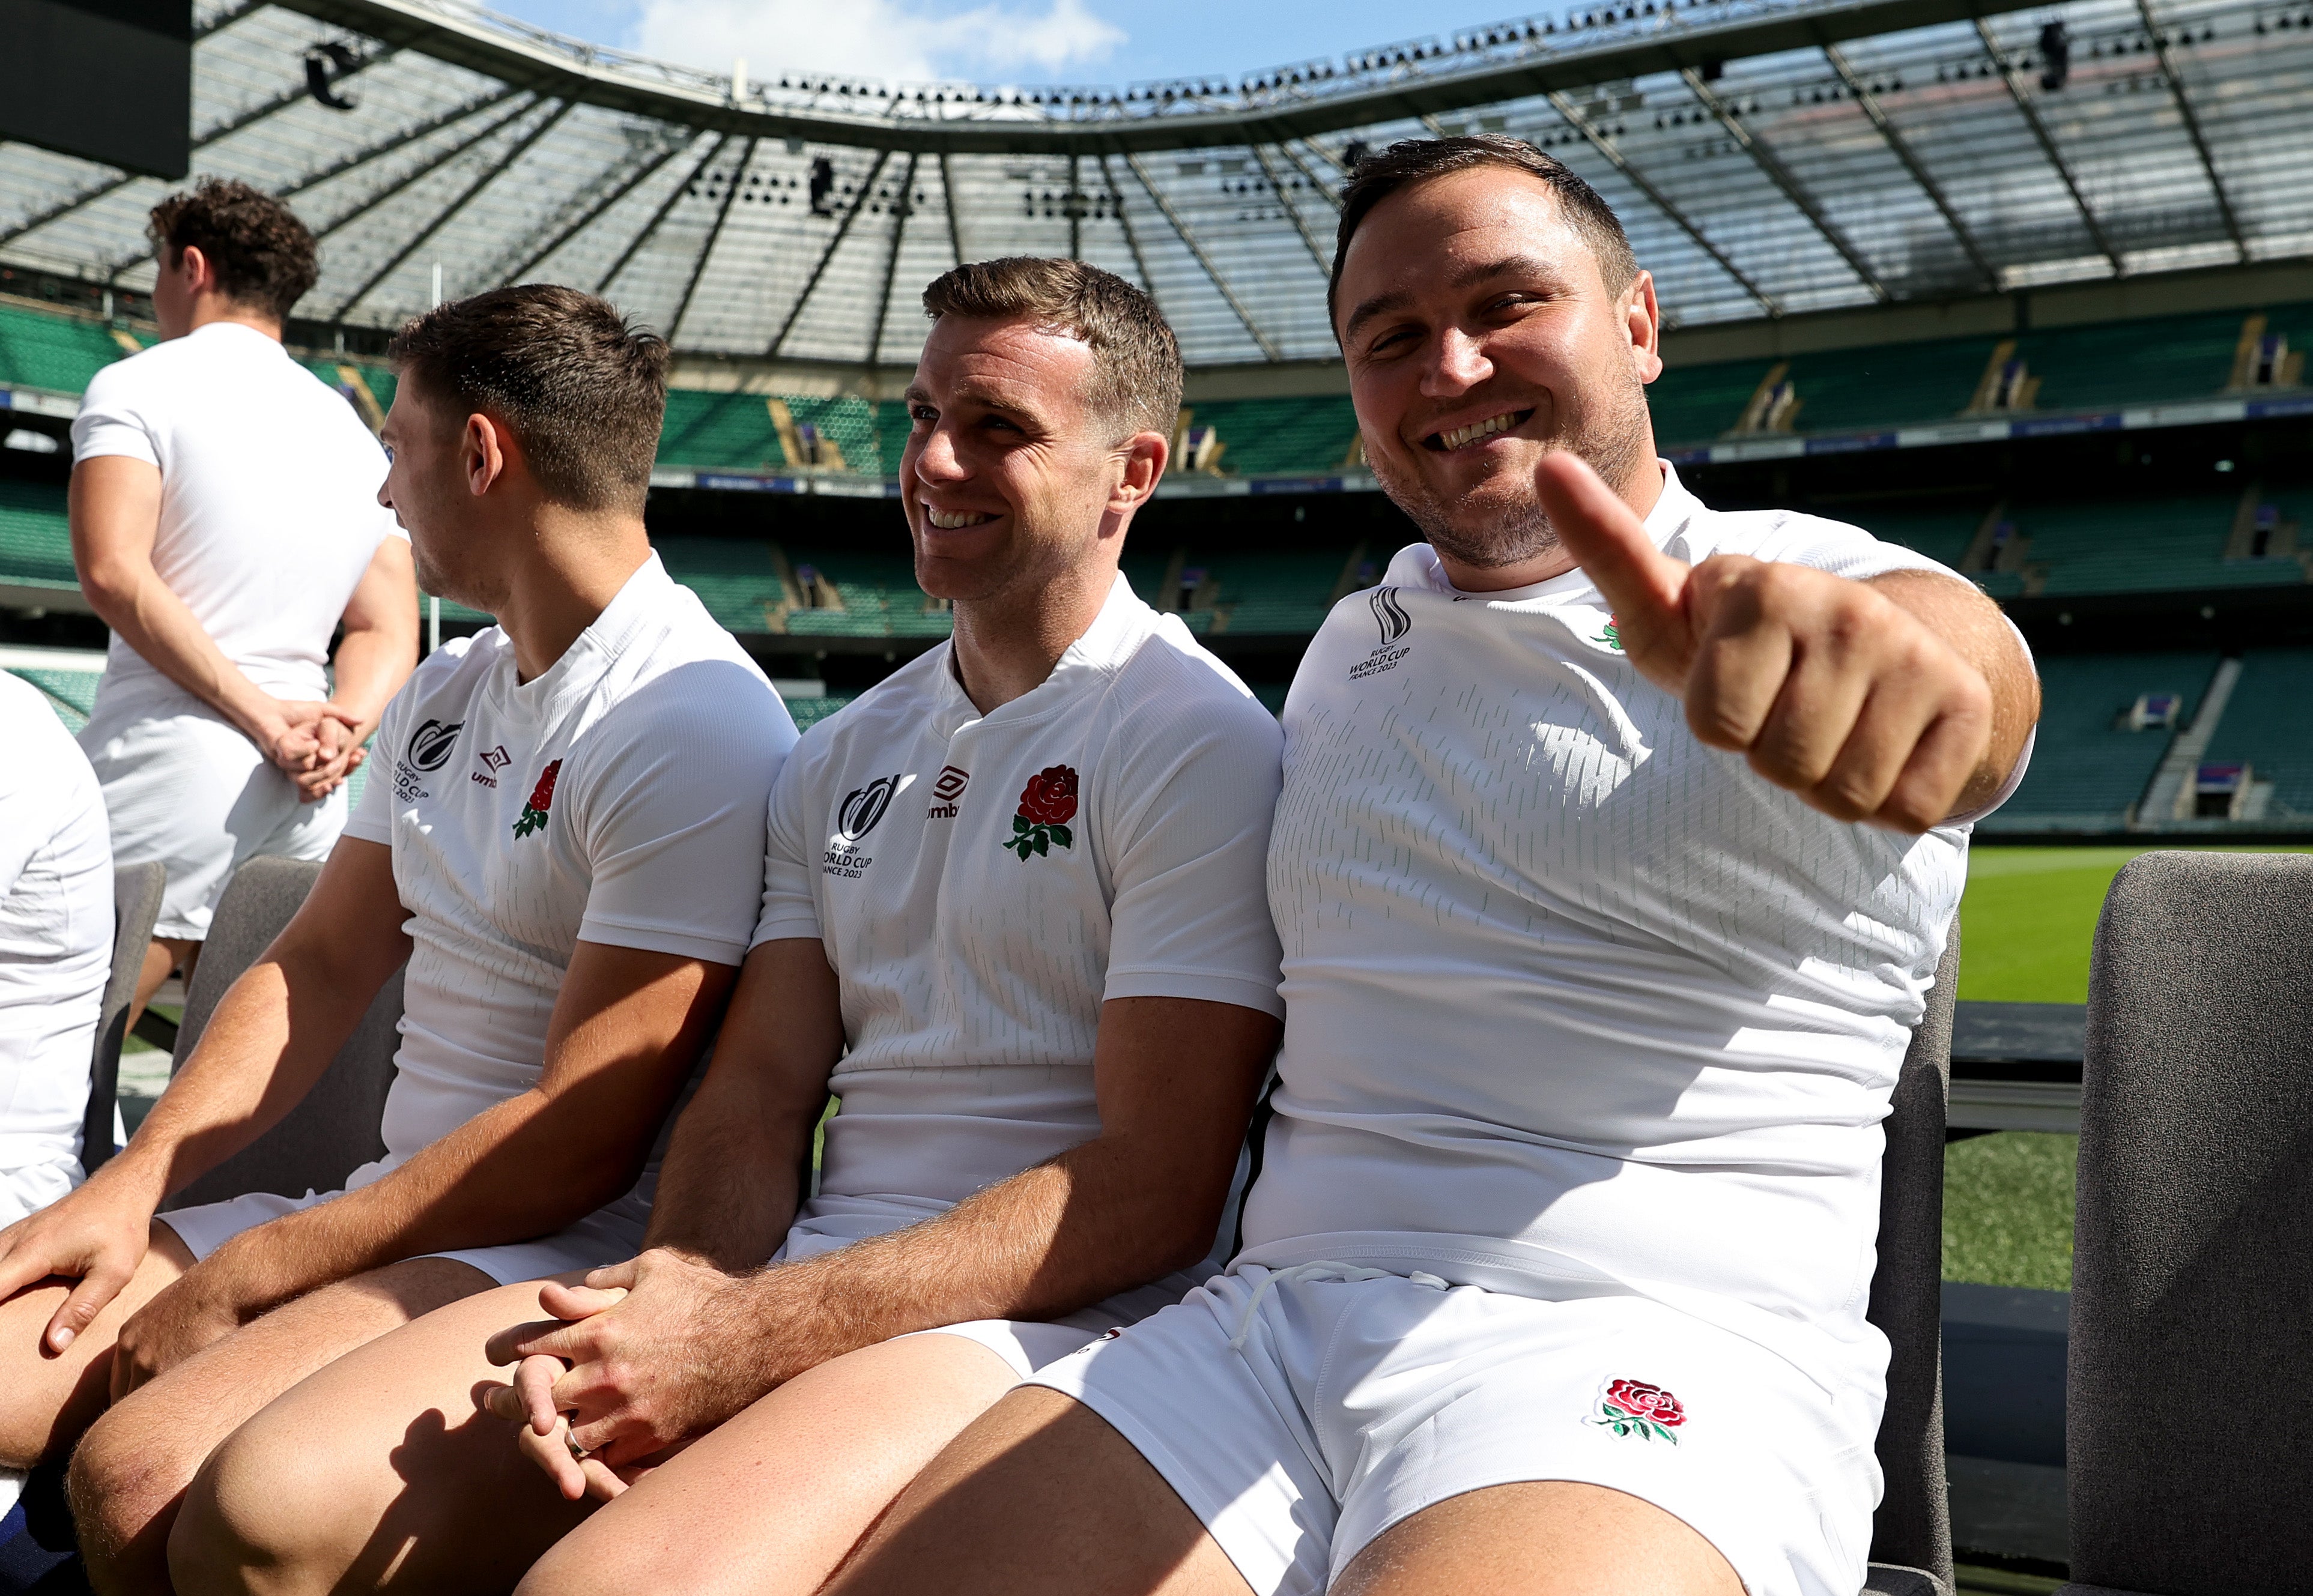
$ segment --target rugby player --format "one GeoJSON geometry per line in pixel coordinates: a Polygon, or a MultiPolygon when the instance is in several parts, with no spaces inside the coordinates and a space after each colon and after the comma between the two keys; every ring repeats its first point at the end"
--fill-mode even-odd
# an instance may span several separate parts
{"type": "Polygon", "coordinates": [[[208,179],[153,207],[150,228],[159,263],[152,299],[164,341],[96,373],[72,428],[71,537],[83,591],[112,635],[106,670],[81,741],[101,780],[118,863],[161,862],[168,873],[163,907],[136,995],[138,1009],[176,967],[190,974],[216,900],[237,865],[259,854],[322,859],[346,823],[345,778],[416,659],[417,609],[408,539],[372,496],[387,462],[350,405],[286,355],[282,323],[318,275],[313,237],[285,204],[242,182],[208,179]],[[331,682],[330,643],[341,626],[331,682]]]}
{"type": "Polygon", "coordinates": [[[1162,476],[1183,380],[1175,338],[1148,296],[1077,261],[1017,259],[958,267],[924,294],[934,324],[914,379],[901,481],[919,583],[954,605],[954,636],[805,735],[774,793],[762,916],[707,1081],[678,1124],[645,1254],[630,1264],[542,1290],[546,1310],[575,1325],[535,1324],[541,1288],[508,1290],[438,1312],[312,1379],[240,1430],[198,1482],[171,1552],[180,1592],[365,1589],[391,1556],[397,1583],[438,1592],[506,1589],[571,1521],[543,1462],[568,1497],[615,1496],[529,1572],[524,1592],[811,1592],[920,1465],[1022,1375],[1178,1298],[1225,1258],[1247,1117],[1278,1037],[1277,951],[1262,883],[1282,739],[1274,720],[1183,625],[1138,599],[1117,570],[1128,529],[1162,476]],[[840,1096],[815,1194],[798,1185],[830,1087],[840,1096]],[[493,1383],[495,1417],[473,1413],[476,1382],[493,1383]],[[495,1383],[522,1354],[520,1389],[495,1383]]]}
{"type": "Polygon", "coordinates": [[[346,1351],[434,1308],[496,1285],[631,1258],[644,1236],[653,1144],[724,1004],[756,919],[770,785],[796,732],[764,675],[651,552],[641,513],[664,410],[667,346],[588,294],[533,285],[439,306],[401,330],[392,350],[401,379],[384,434],[392,462],[379,495],[410,531],[427,588],[499,617],[499,625],[432,654],[384,714],[374,779],[299,914],[223,998],[197,1047],[126,1149],[71,1196],[1,1234],[0,1462],[21,1465],[73,1451],[68,1485],[92,1579],[100,1591],[166,1588],[166,1539],[180,1495],[212,1448],[267,1401],[346,1351]],[[344,1190],[293,1199],[263,1194],[155,1215],[164,1198],[275,1123],[316,1080],[384,982],[407,960],[402,1038],[381,1128],[385,1157],[353,1172],[344,1190]]]}
{"type": "Polygon", "coordinates": [[[1380,587],[1337,605],[1307,653],[1288,702],[1286,770],[1269,871],[1288,1007],[1274,1123],[1234,1266],[1177,1305],[1033,1375],[925,1469],[828,1590],[870,1593],[1632,1592],[1851,1596],[1865,1577],[1887,1346],[1868,1320],[1884,1114],[1961,890],[1968,826],[2017,779],[2036,704],[2027,653],[1991,602],[1933,563],[1851,527],[1782,512],[1714,513],[1655,453],[1642,388],[1660,372],[1657,296],[1605,202],[1559,162],[1513,140],[1484,136],[1402,145],[1359,168],[1344,198],[1331,302],[1368,460],[1429,540],[1400,551],[1380,587]]]}

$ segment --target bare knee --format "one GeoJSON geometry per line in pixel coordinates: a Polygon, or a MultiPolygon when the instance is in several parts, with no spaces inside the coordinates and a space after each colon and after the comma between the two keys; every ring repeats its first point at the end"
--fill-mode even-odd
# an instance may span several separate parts
{"type": "Polygon", "coordinates": [[[172,1445],[169,1428],[137,1405],[117,1407],[97,1420],[72,1453],[66,1478],[67,1493],[80,1541],[92,1565],[109,1565],[118,1560],[171,1506],[200,1461],[198,1457],[183,1457],[172,1445]]]}
{"type": "Polygon", "coordinates": [[[261,1413],[216,1448],[189,1485],[168,1540],[167,1556],[171,1583],[178,1596],[223,1596],[225,1592],[327,1591],[342,1570],[342,1561],[323,1566],[333,1521],[327,1460],[307,1458],[301,1468],[295,1451],[280,1444],[261,1413]]]}

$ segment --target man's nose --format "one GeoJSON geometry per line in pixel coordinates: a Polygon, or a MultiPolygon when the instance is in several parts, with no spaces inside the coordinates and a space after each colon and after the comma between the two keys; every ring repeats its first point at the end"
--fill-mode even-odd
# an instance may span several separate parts
{"type": "Polygon", "coordinates": [[[1479,340],[1469,336],[1459,328],[1448,326],[1440,336],[1424,374],[1423,390],[1427,395],[1459,392],[1481,383],[1491,375],[1493,369],[1479,340]]]}
{"type": "Polygon", "coordinates": [[[916,468],[919,476],[928,480],[954,480],[968,475],[958,456],[952,436],[946,427],[939,426],[930,431],[918,457],[916,468]]]}

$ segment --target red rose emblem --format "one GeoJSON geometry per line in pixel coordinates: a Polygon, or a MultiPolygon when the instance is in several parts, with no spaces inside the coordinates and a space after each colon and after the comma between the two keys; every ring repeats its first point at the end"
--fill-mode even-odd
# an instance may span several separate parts
{"type": "Polygon", "coordinates": [[[542,812],[550,811],[562,760],[557,759],[545,767],[526,803],[526,807],[542,812]]]}
{"type": "Polygon", "coordinates": [[[1657,1385],[1626,1379],[1617,1379],[1611,1383],[1606,1397],[1607,1401],[1634,1417],[1649,1419],[1666,1427],[1677,1427],[1685,1422],[1683,1407],[1675,1397],[1657,1385]]]}
{"type": "Polygon", "coordinates": [[[1018,814],[1033,825],[1064,825],[1074,818],[1077,810],[1078,775],[1072,767],[1054,765],[1032,777],[1021,795],[1018,814]]]}
{"type": "Polygon", "coordinates": [[[1000,845],[1025,862],[1030,857],[1048,855],[1052,846],[1072,848],[1073,836],[1068,823],[1077,814],[1078,776],[1072,767],[1058,764],[1035,774],[1023,790],[1011,836],[1001,839],[1000,845]]]}

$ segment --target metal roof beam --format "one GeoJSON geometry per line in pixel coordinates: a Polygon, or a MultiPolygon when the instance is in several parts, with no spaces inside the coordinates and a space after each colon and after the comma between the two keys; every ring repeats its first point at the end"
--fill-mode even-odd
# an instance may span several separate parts
{"type": "Polygon", "coordinates": [[[1283,206],[1296,231],[1306,248],[1321,276],[1330,278],[1331,264],[1301,215],[1297,206],[1288,198],[1285,186],[1265,146],[1254,145],[1253,153],[1279,204],[1283,206]]]}
{"type": "Polygon", "coordinates": [[[516,263],[497,273],[501,285],[515,282],[557,251],[686,149],[695,146],[696,136],[675,142],[603,194],[572,222],[554,232],[542,245],[532,249],[516,263]]]}
{"type": "Polygon", "coordinates": [[[851,207],[846,211],[778,332],[765,352],[765,358],[777,358],[819,284],[854,224],[866,208],[870,193],[893,153],[889,149],[880,151],[851,207]]]}
{"type": "Polygon", "coordinates": [[[565,101],[520,138],[512,150],[487,165],[482,172],[427,224],[417,232],[350,296],[339,304],[332,319],[341,321],[380,284],[453,220],[486,189],[513,168],[534,144],[576,107],[576,101],[565,101]]]}
{"type": "Polygon", "coordinates": [[[919,157],[910,152],[902,182],[902,193],[900,204],[894,208],[892,232],[881,294],[876,307],[872,332],[866,351],[866,364],[872,367],[877,364],[892,294],[895,282],[906,223],[913,208],[913,189],[919,157]]]}
{"type": "Polygon", "coordinates": [[[1295,166],[1315,191],[1319,193],[1337,214],[1342,206],[1340,195],[1309,163],[1294,144],[1288,142],[1276,146],[1295,166]]]}
{"type": "Polygon", "coordinates": [[[954,181],[947,152],[938,153],[937,158],[943,197],[943,205],[952,251],[957,265],[964,264],[964,256],[954,198],[954,181]]]}
{"type": "Polygon", "coordinates": [[[1276,106],[1092,119],[945,118],[753,108],[704,79],[663,81],[495,29],[480,19],[432,9],[420,0],[279,0],[284,6],[556,98],[569,98],[664,121],[759,137],[798,137],[856,147],[1045,155],[1242,146],[1346,130],[1736,59],[2032,8],[2039,0],[1832,0],[1822,5],[1794,4],[1731,21],[1679,22],[1589,45],[1564,35],[1521,58],[1456,72],[1412,74],[1396,82],[1276,106]]]}
{"type": "Polygon", "coordinates": [[[1126,211],[1107,154],[1099,156],[1104,182],[1108,189],[1112,206],[1141,279],[1141,287],[1153,302],[1157,299],[1156,284],[1136,232],[1126,211]]]}
{"type": "Polygon", "coordinates": [[[644,225],[595,284],[594,292],[599,295],[606,294],[610,287],[637,253],[646,246],[700,174],[720,155],[734,136],[725,131],[681,181],[676,184],[644,225]]]}
{"type": "Polygon", "coordinates": [[[2109,239],[2081,189],[2073,171],[2062,153],[2027,90],[2016,66],[1982,16],[1974,22],[1980,39],[2005,81],[2012,99],[2045,156],[2071,197],[2096,249],[2106,258],[2116,277],[2125,271],[2121,256],[2109,239]]]}
{"type": "MultiPolygon", "coordinates": [[[[1,246],[116,192],[136,180],[139,174],[127,173],[87,188],[57,205],[0,232],[1,246]]],[[[222,122],[196,137],[190,148],[198,152],[310,97],[308,88],[301,83],[296,88],[284,92],[222,122]]],[[[393,56],[395,47],[390,47],[360,59],[339,74],[341,80],[393,56]]]]}
{"type": "Polygon", "coordinates": [[[1878,301],[1887,303],[1894,297],[1869,261],[1825,212],[1799,180],[1765,144],[1755,137],[1703,79],[1699,70],[1689,66],[1680,73],[1692,93],[1763,171],[1845,261],[1878,301]]]}
{"type": "Polygon", "coordinates": [[[751,137],[726,187],[726,192],[704,241],[666,332],[665,338],[670,346],[674,342],[732,209],[739,197],[740,188],[760,142],[751,137]]]}
{"type": "Polygon", "coordinates": [[[1854,100],[1886,145],[1936,208],[1988,288],[1997,291],[2001,282],[1999,271],[1989,259],[1938,183],[1889,119],[1877,97],[1859,77],[1842,52],[1834,45],[1825,44],[1822,51],[1854,100]]]}
{"type": "Polygon", "coordinates": [[[1127,150],[1122,157],[1127,166],[1217,290],[1268,360],[1274,362],[1282,358],[1280,349],[1257,323],[1248,309],[1231,288],[1186,224],[1154,184],[1136,154],[1127,150]]]}
{"type": "Polygon", "coordinates": [[[1569,95],[1554,91],[1548,99],[1563,119],[1578,132],[1666,217],[1675,225],[1772,318],[1782,314],[1780,301],[1756,283],[1677,206],[1623,155],[1611,139],[1582,115],[1569,95]]]}
{"type": "Polygon", "coordinates": [[[2153,46],[2184,125],[2202,166],[2224,227],[2240,261],[2247,262],[2249,253],[2244,232],[2225,186],[2218,171],[2198,116],[2171,49],[2167,34],[2155,17],[2149,0],[2137,0],[2137,10],[2153,46]]]}
{"type": "Polygon", "coordinates": [[[541,102],[534,96],[424,162],[351,209],[313,231],[317,241],[332,235],[528,113],[541,102]]]}

